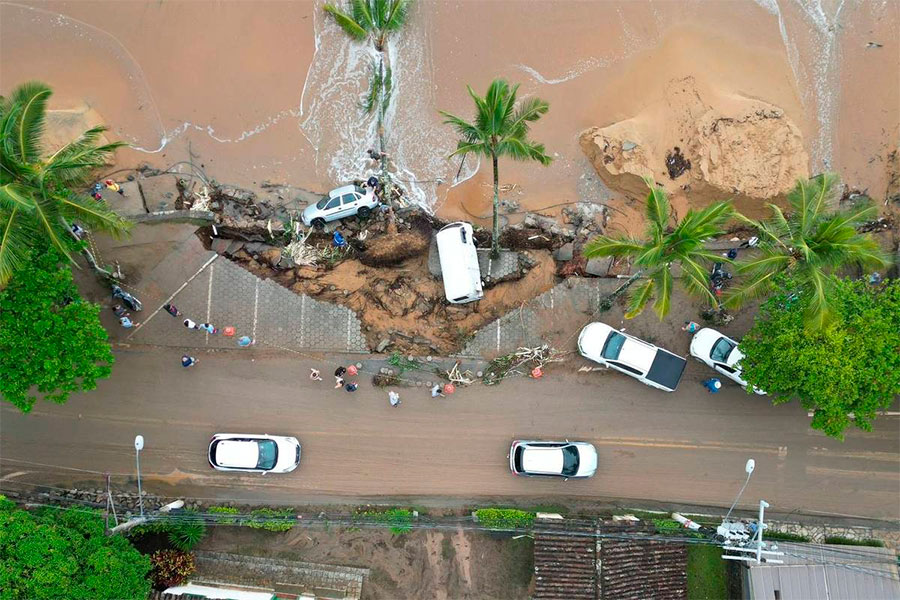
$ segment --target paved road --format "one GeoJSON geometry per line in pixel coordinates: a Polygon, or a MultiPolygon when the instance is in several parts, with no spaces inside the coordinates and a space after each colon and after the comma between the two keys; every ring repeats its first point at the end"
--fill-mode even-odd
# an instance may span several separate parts
{"type": "MultiPolygon", "coordinates": [[[[133,436],[141,432],[147,441],[141,459],[146,489],[168,495],[310,503],[352,500],[382,496],[442,499],[513,498],[517,500],[566,498],[586,500],[624,498],[728,507],[743,480],[745,459],[753,456],[758,464],[740,506],[750,507],[762,496],[780,513],[833,514],[900,519],[900,441],[897,418],[882,418],[872,433],[850,431],[842,444],[808,428],[806,413],[796,404],[774,407],[729,385],[718,395],[705,394],[696,379],[684,381],[677,394],[660,393],[614,373],[573,374],[572,365],[556,366],[556,374],[539,381],[510,380],[497,387],[471,387],[446,399],[432,400],[422,388],[401,389],[402,406],[390,408],[386,393],[365,381],[355,395],[306,379],[311,361],[259,355],[256,351],[203,354],[197,368],[181,369],[177,350],[120,350],[112,379],[101,382],[96,391],[74,397],[64,406],[40,403],[26,416],[2,402],[0,452],[3,480],[65,483],[94,478],[92,474],[44,468],[41,464],[111,472],[123,483],[134,470],[133,436]],[[304,447],[302,467],[289,475],[239,476],[211,471],[204,456],[209,437],[216,432],[262,432],[298,435],[304,447]],[[514,437],[583,439],[596,444],[600,455],[599,473],[589,481],[551,481],[512,477],[505,456],[514,437]]],[[[332,367],[318,363],[327,375],[332,367]]]]}

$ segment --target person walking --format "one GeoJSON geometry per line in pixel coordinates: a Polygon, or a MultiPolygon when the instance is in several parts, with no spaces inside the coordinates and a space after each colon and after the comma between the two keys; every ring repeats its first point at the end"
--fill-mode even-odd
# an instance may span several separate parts
{"type": "Polygon", "coordinates": [[[389,393],[389,400],[392,407],[396,407],[400,405],[401,401],[397,392],[390,390],[389,393]]]}
{"type": "Polygon", "coordinates": [[[173,305],[168,303],[162,307],[172,316],[177,318],[183,314],[173,305]]]}
{"type": "Polygon", "coordinates": [[[445,395],[442,391],[442,388],[440,384],[435,384],[431,389],[431,398],[445,397],[445,395]]]}
{"type": "Polygon", "coordinates": [[[124,197],[124,191],[114,180],[108,179],[104,181],[106,188],[118,193],[124,197]]]}
{"type": "Polygon", "coordinates": [[[127,328],[132,328],[137,323],[132,322],[128,315],[127,314],[120,317],[120,323],[124,328],[129,329],[127,328]]]}
{"type": "Polygon", "coordinates": [[[335,376],[335,384],[334,389],[339,389],[343,387],[344,385],[344,381],[343,377],[339,376],[335,376]]]}
{"type": "Polygon", "coordinates": [[[199,326],[199,329],[205,330],[206,331],[210,334],[216,334],[218,331],[218,329],[208,323],[204,323],[199,326]]]}
{"type": "Polygon", "coordinates": [[[319,370],[314,368],[310,368],[310,374],[309,376],[310,380],[315,381],[322,381],[322,378],[319,370]]]}
{"type": "Polygon", "coordinates": [[[254,340],[248,336],[243,336],[238,339],[237,343],[241,347],[247,347],[256,344],[254,340]]]}
{"type": "Polygon", "coordinates": [[[194,366],[198,361],[194,357],[187,355],[182,355],[182,367],[188,368],[194,366]]]}
{"type": "Polygon", "coordinates": [[[703,381],[702,385],[707,388],[709,393],[718,393],[720,390],[722,385],[719,379],[714,377],[703,381]]]}
{"type": "Polygon", "coordinates": [[[198,329],[197,324],[189,318],[185,318],[187,319],[184,319],[183,324],[186,328],[193,330],[198,329]]]}
{"type": "Polygon", "coordinates": [[[700,327],[698,323],[691,321],[685,321],[681,331],[685,331],[689,333],[694,333],[699,330],[700,327]]]}
{"type": "Polygon", "coordinates": [[[355,382],[350,382],[345,385],[345,390],[350,393],[355,392],[358,388],[358,384],[355,382]]]}

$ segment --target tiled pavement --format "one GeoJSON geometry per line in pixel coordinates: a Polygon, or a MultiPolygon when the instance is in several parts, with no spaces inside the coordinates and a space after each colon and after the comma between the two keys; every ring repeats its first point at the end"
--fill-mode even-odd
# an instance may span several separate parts
{"type": "Polygon", "coordinates": [[[140,286],[145,294],[143,324],[127,337],[128,341],[157,345],[186,347],[234,348],[237,336],[248,335],[262,344],[292,350],[318,350],[338,352],[368,352],[360,322],[353,311],[341,306],[317,301],[307,296],[297,294],[271,281],[260,279],[236,264],[203,249],[194,237],[176,251],[172,260],[165,260],[140,286]],[[171,302],[186,316],[199,323],[208,322],[221,329],[228,325],[236,327],[236,338],[186,329],[181,323],[183,318],[174,319],[160,307],[167,301],[171,302]]]}

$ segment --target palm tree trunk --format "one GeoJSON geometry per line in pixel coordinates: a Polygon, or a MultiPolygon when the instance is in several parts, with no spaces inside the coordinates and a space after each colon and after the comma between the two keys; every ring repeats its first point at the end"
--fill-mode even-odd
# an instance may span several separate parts
{"type": "Polygon", "coordinates": [[[492,230],[491,257],[495,259],[499,257],[500,253],[499,240],[500,235],[499,226],[499,185],[498,162],[498,158],[496,154],[492,152],[493,180],[493,213],[492,230]]]}
{"type": "Polygon", "coordinates": [[[619,287],[600,301],[598,309],[602,311],[605,311],[610,309],[614,300],[627,290],[630,286],[642,276],[644,271],[643,269],[640,269],[634,273],[619,287]]]}

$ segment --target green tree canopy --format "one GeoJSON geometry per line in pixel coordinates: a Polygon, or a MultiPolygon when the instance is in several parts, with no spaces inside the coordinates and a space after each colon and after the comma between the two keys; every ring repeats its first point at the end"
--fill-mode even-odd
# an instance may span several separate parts
{"type": "MultiPolygon", "coordinates": [[[[797,295],[784,291],[773,296],[764,303],[754,325],[741,342],[743,377],[751,384],[768,392],[776,405],[798,398],[803,407],[814,412],[811,426],[839,439],[851,422],[863,430],[870,430],[877,411],[888,409],[900,394],[900,280],[891,280],[880,286],[867,285],[864,281],[833,278],[828,284],[836,317],[821,329],[812,332],[804,325],[804,313],[810,301],[810,291],[797,295]]],[[[797,282],[781,278],[774,280],[780,290],[798,289],[797,282]]]]}
{"type": "Polygon", "coordinates": [[[517,102],[518,85],[511,87],[504,79],[495,79],[491,83],[485,96],[481,97],[468,85],[467,89],[476,106],[475,119],[471,122],[445,111],[439,111],[445,118],[444,123],[452,126],[461,138],[457,144],[457,148],[450,156],[465,156],[470,153],[492,159],[493,173],[493,197],[492,254],[494,258],[499,257],[499,184],[498,159],[502,156],[521,161],[536,161],[547,167],[553,160],[546,152],[544,145],[528,139],[530,124],[540,119],[549,109],[549,103],[539,98],[533,97],[517,102]]]}
{"type": "Polygon", "coordinates": [[[789,273],[793,285],[808,298],[805,308],[805,319],[808,329],[821,328],[835,316],[832,305],[830,285],[837,280],[829,275],[842,275],[841,271],[849,266],[884,267],[888,262],[872,236],[856,232],[859,225],[877,215],[877,208],[867,199],[846,210],[832,211],[840,192],[838,175],[827,173],[808,180],[800,180],[788,196],[790,208],[787,215],[777,206],[770,204],[772,215],[768,221],[755,221],[739,215],[735,216],[759,231],[759,251],[736,266],[743,282],[732,289],[725,301],[725,306],[739,308],[749,299],[768,295],[776,289],[775,278],[779,273],[789,273]]]}
{"type": "Polygon", "coordinates": [[[149,594],[151,585],[147,577],[151,567],[150,559],[142,555],[122,536],[105,536],[103,519],[97,511],[46,508],[30,511],[19,509],[13,502],[0,495],[0,595],[3,599],[58,600],[63,598],[100,600],[143,599],[149,594]]]}
{"type": "Polygon", "coordinates": [[[32,251],[26,264],[0,293],[0,396],[28,413],[36,399],[35,390],[53,402],[64,403],[72,392],[95,389],[97,380],[109,376],[114,359],[106,332],[99,322],[99,306],[81,299],[74,284],[71,272],[62,255],[49,245],[32,251]]]}
{"type": "Polygon", "coordinates": [[[69,259],[69,224],[75,219],[88,228],[118,236],[127,232],[131,224],[109,209],[105,203],[77,190],[97,168],[104,166],[117,148],[126,145],[119,142],[99,144],[106,127],[93,127],[48,157],[44,156],[41,146],[47,101],[52,92],[48,86],[39,82],[29,82],[14,89],[9,97],[0,97],[0,286],[5,285],[15,272],[25,264],[29,249],[48,242],[69,259]]]}
{"type": "Polygon", "coordinates": [[[717,301],[709,287],[708,263],[724,260],[718,253],[704,249],[705,240],[724,233],[723,225],[733,213],[729,203],[718,202],[698,211],[692,209],[673,227],[669,227],[675,218],[665,191],[648,177],[644,180],[650,189],[646,202],[646,215],[647,229],[643,239],[623,236],[613,237],[602,235],[595,237],[584,246],[584,257],[623,256],[632,257],[640,275],[646,279],[632,291],[626,318],[632,318],[641,313],[651,299],[655,299],[653,308],[661,320],[669,313],[674,279],[671,266],[676,263],[680,268],[680,281],[687,293],[707,299],[712,306],[717,305],[717,301]]]}

